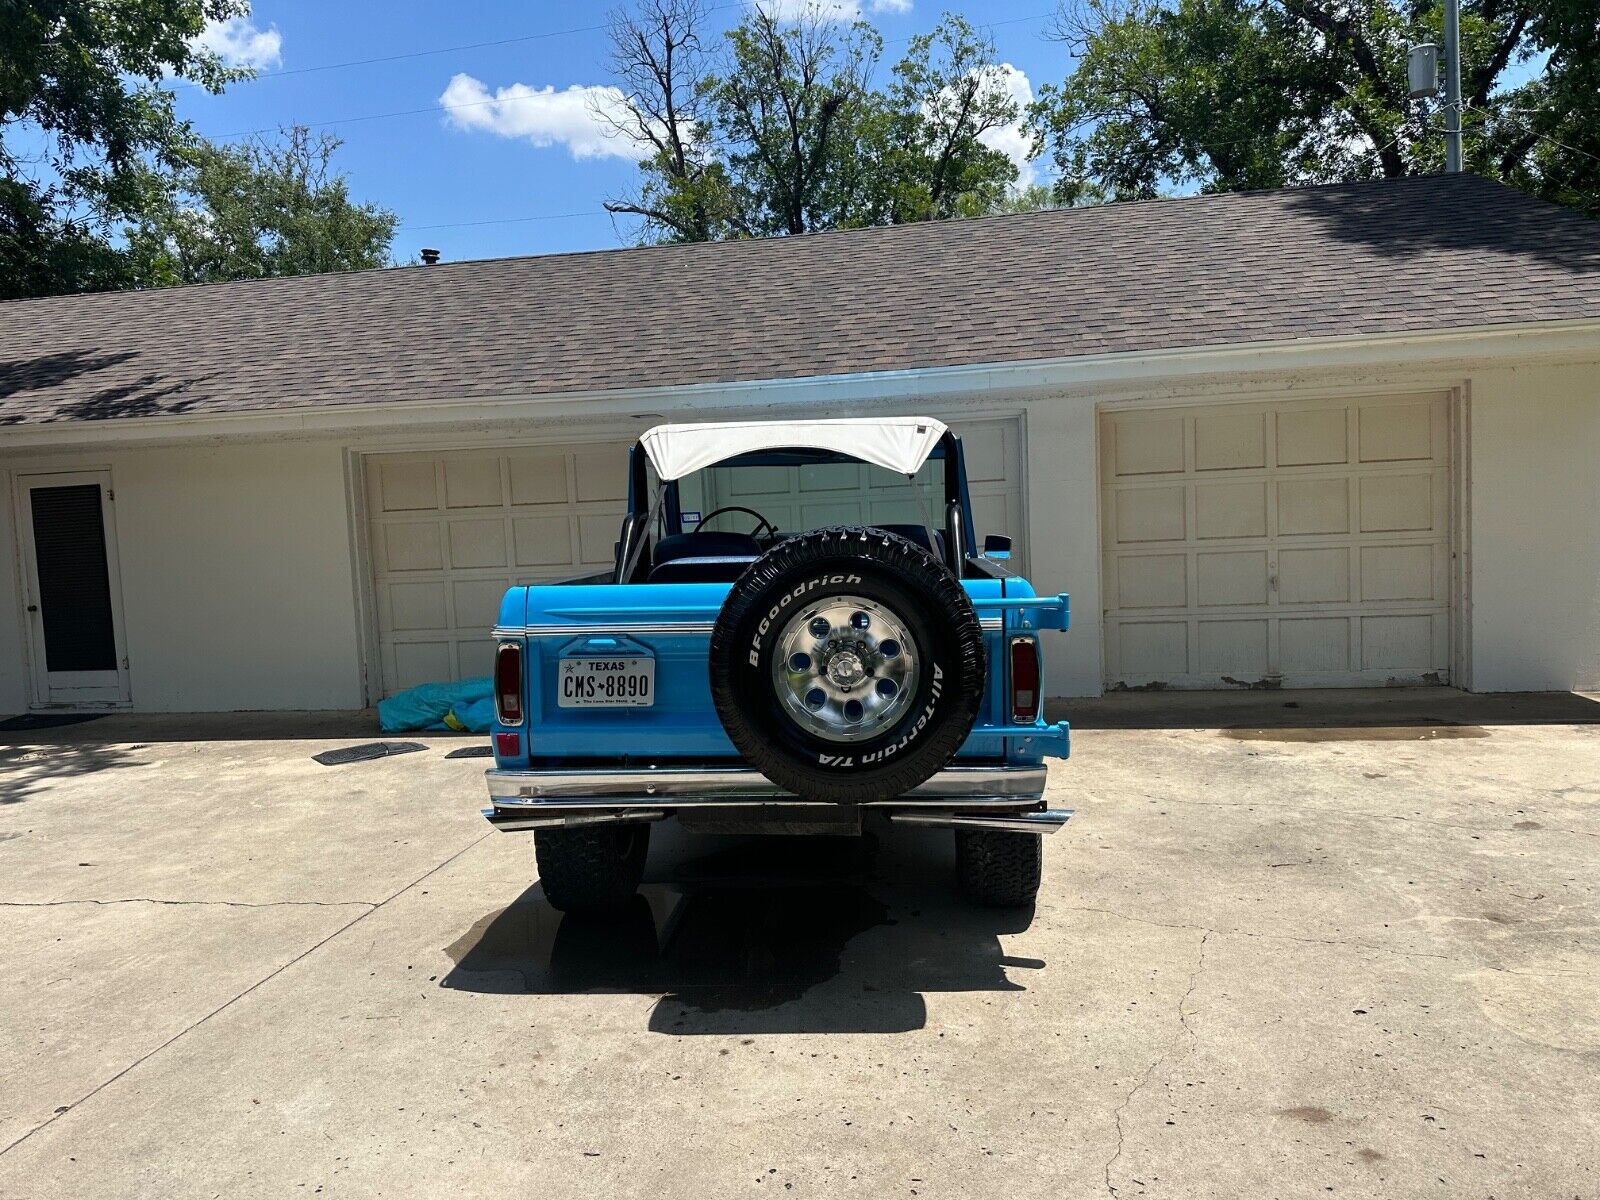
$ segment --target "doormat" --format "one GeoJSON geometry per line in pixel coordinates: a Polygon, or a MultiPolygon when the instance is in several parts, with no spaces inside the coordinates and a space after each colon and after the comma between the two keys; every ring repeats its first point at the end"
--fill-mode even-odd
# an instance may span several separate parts
{"type": "Polygon", "coordinates": [[[492,757],[492,749],[486,745],[476,745],[456,749],[449,752],[444,756],[448,759],[483,758],[492,757]]]}
{"type": "Polygon", "coordinates": [[[427,749],[424,743],[397,741],[393,742],[372,742],[328,751],[312,756],[313,760],[324,766],[334,766],[377,759],[419,751],[427,749]]]}
{"type": "Polygon", "coordinates": [[[104,714],[24,714],[0,721],[0,732],[41,730],[65,727],[89,722],[100,719],[104,714]]]}

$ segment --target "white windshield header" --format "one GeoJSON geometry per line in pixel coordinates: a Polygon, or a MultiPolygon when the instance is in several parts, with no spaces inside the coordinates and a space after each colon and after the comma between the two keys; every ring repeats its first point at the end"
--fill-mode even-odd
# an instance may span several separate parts
{"type": "Polygon", "coordinates": [[[660,480],[671,481],[745,453],[794,448],[834,451],[911,477],[923,466],[947,428],[942,422],[924,416],[755,422],[671,424],[652,427],[640,440],[660,480]]]}

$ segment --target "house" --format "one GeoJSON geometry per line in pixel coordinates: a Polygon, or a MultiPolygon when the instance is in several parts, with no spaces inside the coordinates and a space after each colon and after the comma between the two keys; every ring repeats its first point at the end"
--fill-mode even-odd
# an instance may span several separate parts
{"type": "MultiPolygon", "coordinates": [[[[414,683],[485,673],[496,597],[507,584],[587,571],[609,562],[624,500],[624,450],[647,425],[673,419],[920,412],[948,420],[965,439],[980,534],[1007,532],[1040,589],[1073,593],[1074,633],[1052,646],[1048,693],[1087,696],[1109,688],[1451,684],[1482,691],[1600,687],[1600,225],[1483,179],[1461,175],[1127,204],[733,243],[652,247],[0,304],[0,713],[63,704],[174,711],[357,707],[414,683]]],[[[879,500],[852,483],[784,476],[757,505],[784,523],[824,512],[872,520],[879,500]]]]}

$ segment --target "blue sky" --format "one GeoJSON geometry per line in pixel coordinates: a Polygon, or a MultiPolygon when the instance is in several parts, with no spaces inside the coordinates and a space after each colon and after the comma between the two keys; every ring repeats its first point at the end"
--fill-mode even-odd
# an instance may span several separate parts
{"type": "MultiPolygon", "coordinates": [[[[405,260],[426,244],[455,259],[613,247],[633,241],[632,226],[613,222],[601,203],[626,191],[637,176],[635,165],[596,142],[587,124],[584,95],[566,91],[606,85],[604,4],[524,3],[496,0],[451,4],[398,0],[381,6],[311,0],[258,0],[248,21],[212,31],[211,43],[233,58],[259,64],[260,76],[216,96],[180,86],[180,109],[203,134],[218,139],[299,122],[325,128],[346,139],[337,159],[357,199],[381,203],[401,215],[393,252],[405,260]],[[415,56],[424,51],[507,39],[515,42],[415,56]],[[546,96],[513,92],[509,104],[498,97],[517,85],[546,96]],[[441,107],[446,93],[459,108],[441,107]]],[[[1041,37],[1055,0],[1001,0],[938,4],[930,0],[826,0],[833,5],[862,9],[885,37],[885,62],[899,58],[907,38],[932,26],[944,10],[956,11],[992,32],[1002,61],[1011,64],[1031,86],[1062,79],[1068,67],[1064,48],[1041,37]]],[[[710,18],[718,30],[737,22],[743,4],[723,2],[710,18]]]]}

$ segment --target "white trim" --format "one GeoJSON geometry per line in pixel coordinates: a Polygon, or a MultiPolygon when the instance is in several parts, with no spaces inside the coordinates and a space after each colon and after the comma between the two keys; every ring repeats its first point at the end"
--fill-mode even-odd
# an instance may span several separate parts
{"type": "Polygon", "coordinates": [[[110,466],[97,466],[68,471],[18,472],[13,475],[13,507],[20,574],[23,635],[32,709],[102,709],[126,706],[131,703],[131,685],[120,573],[112,473],[110,466]],[[32,520],[32,489],[92,484],[99,488],[107,574],[108,597],[112,611],[114,669],[109,671],[64,673],[70,677],[53,679],[46,666],[43,623],[32,520]]]}
{"type": "Polygon", "coordinates": [[[364,456],[347,447],[340,457],[345,476],[346,512],[356,624],[359,682],[363,705],[373,706],[382,695],[380,636],[369,535],[365,477],[366,466],[364,456]]]}
{"type": "Polygon", "coordinates": [[[1479,361],[1593,361],[1600,320],[1582,320],[1486,326],[1453,331],[1327,338],[1093,355],[1014,362],[738,382],[387,404],[345,404],[267,412],[178,415],[13,426],[6,431],[7,450],[32,450],[92,443],[135,443],[226,436],[300,437],[396,428],[459,427],[462,423],[566,420],[578,426],[594,419],[597,407],[607,415],[662,420],[669,412],[764,408],[785,413],[796,407],[899,401],[937,411],[938,404],[1002,392],[1013,402],[1066,392],[1093,394],[1155,382],[1197,381],[1219,375],[1263,375],[1282,371],[1382,369],[1441,366],[1457,377],[1479,361]]]}
{"type": "Polygon", "coordinates": [[[1474,687],[1472,664],[1472,566],[1471,543],[1472,502],[1471,455],[1471,383],[1469,379],[1452,390],[1449,409],[1450,433],[1451,510],[1449,515],[1451,566],[1451,681],[1454,686],[1470,692],[1474,687]]]}

